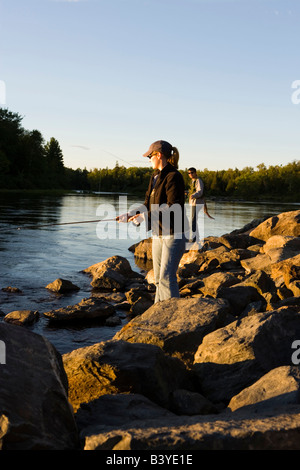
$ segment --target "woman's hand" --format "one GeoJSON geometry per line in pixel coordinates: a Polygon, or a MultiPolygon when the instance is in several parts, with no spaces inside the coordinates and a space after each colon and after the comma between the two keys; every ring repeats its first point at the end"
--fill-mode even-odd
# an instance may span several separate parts
{"type": "Polygon", "coordinates": [[[137,214],[133,216],[131,216],[128,220],[128,222],[132,222],[136,224],[138,224],[142,221],[144,220],[143,215],[141,214],[137,214]]]}
{"type": "Polygon", "coordinates": [[[144,219],[143,214],[139,214],[131,215],[127,213],[117,216],[116,220],[120,223],[120,222],[123,223],[133,222],[135,225],[139,225],[144,219]]]}
{"type": "Polygon", "coordinates": [[[116,219],[119,223],[122,222],[120,223],[125,223],[129,222],[129,215],[130,214],[127,213],[123,214],[119,216],[116,217],[116,219]]]}

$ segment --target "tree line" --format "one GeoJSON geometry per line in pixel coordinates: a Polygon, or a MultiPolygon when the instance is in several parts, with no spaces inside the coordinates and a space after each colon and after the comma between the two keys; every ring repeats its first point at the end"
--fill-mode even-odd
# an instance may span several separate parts
{"type": "Polygon", "coordinates": [[[34,130],[30,131],[23,128],[22,123],[23,117],[16,113],[4,108],[0,108],[0,189],[70,189],[79,185],[84,187],[85,181],[88,186],[87,176],[87,172],[80,170],[73,170],[65,167],[63,160],[63,153],[58,142],[53,136],[47,143],[39,130],[34,130]]]}
{"type": "MultiPolygon", "coordinates": [[[[148,167],[133,167],[127,168],[116,163],[114,168],[74,169],[65,167],[63,159],[63,153],[57,140],[53,137],[46,143],[39,130],[28,131],[22,127],[22,118],[19,114],[0,107],[0,189],[56,189],[130,193],[140,195],[144,194],[147,188],[152,169],[148,167]]],[[[234,199],[238,198],[252,200],[272,199],[276,200],[300,202],[300,161],[296,160],[288,164],[267,167],[263,163],[254,168],[249,167],[215,171],[207,169],[197,171],[198,175],[204,181],[206,197],[222,197],[234,199]]],[[[190,183],[187,169],[181,170],[187,189],[190,183]]]]}

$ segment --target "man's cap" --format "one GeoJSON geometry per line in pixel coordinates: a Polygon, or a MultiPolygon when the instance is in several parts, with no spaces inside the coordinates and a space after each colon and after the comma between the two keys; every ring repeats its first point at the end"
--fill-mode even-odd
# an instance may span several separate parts
{"type": "Polygon", "coordinates": [[[158,140],[150,145],[149,149],[145,154],[144,152],[143,157],[147,157],[153,152],[160,152],[165,156],[168,158],[171,156],[172,150],[172,145],[169,143],[163,140],[158,140]]]}

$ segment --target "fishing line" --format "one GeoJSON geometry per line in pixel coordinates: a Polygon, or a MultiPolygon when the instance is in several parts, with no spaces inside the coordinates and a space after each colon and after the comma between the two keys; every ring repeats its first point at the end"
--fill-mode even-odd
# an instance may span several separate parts
{"type": "Polygon", "coordinates": [[[108,154],[109,154],[114,157],[131,166],[132,166],[132,163],[128,162],[116,155],[110,152],[103,149],[99,149],[102,151],[108,154]]]}

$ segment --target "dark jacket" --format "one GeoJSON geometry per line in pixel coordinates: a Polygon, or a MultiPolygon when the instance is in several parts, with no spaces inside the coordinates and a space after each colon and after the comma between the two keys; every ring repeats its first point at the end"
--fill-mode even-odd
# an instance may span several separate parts
{"type": "Polygon", "coordinates": [[[153,174],[150,180],[148,189],[146,193],[144,205],[148,211],[148,216],[146,220],[148,230],[152,229],[153,235],[165,235],[184,232],[185,213],[184,209],[185,197],[185,187],[183,178],[180,172],[169,163],[158,173],[154,188],[153,185],[156,174],[153,174]]]}

